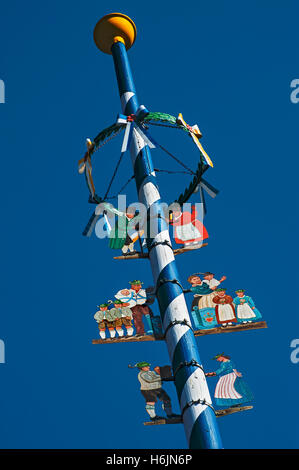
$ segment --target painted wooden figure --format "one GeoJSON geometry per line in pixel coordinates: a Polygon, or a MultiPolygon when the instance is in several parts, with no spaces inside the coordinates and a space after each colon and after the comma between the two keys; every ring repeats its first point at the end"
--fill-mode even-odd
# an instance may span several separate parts
{"type": "Polygon", "coordinates": [[[109,303],[103,303],[98,306],[99,310],[95,313],[94,317],[98,324],[99,330],[99,334],[101,338],[102,339],[106,339],[106,329],[107,327],[110,335],[110,338],[114,338],[116,333],[115,331],[115,327],[114,320],[107,319],[107,315],[109,303]]]}
{"type": "Polygon", "coordinates": [[[255,306],[253,299],[249,296],[245,294],[245,289],[240,289],[236,291],[237,296],[233,301],[235,308],[236,316],[239,321],[243,323],[250,323],[261,319],[263,317],[259,311],[255,306]]]}
{"type": "Polygon", "coordinates": [[[195,206],[192,206],[192,211],[191,213],[187,211],[182,212],[177,206],[176,210],[175,208],[169,218],[169,223],[175,227],[174,233],[174,237],[177,244],[182,244],[186,247],[192,248],[194,246],[202,244],[203,240],[208,238],[208,233],[206,229],[201,221],[197,219],[197,212],[195,206]]]}
{"type": "Polygon", "coordinates": [[[252,401],[254,398],[252,393],[243,379],[241,373],[237,371],[233,362],[231,360],[229,356],[222,353],[215,356],[213,359],[220,363],[220,367],[214,372],[209,372],[205,374],[208,377],[215,376],[220,377],[216,385],[214,397],[215,397],[215,404],[222,407],[225,406],[230,407],[235,406],[252,401]]]}
{"type": "Polygon", "coordinates": [[[113,229],[109,232],[109,247],[113,249],[121,249],[123,254],[126,255],[135,254],[134,244],[140,237],[143,231],[139,230],[139,226],[142,222],[141,217],[136,211],[136,207],[128,207],[126,212],[122,212],[113,207],[113,205],[109,203],[104,202],[100,204],[104,208],[108,215],[116,215],[118,218],[113,229]]]}
{"type": "Polygon", "coordinates": [[[222,276],[220,280],[218,280],[214,277],[214,273],[208,272],[203,273],[198,273],[189,277],[188,280],[192,284],[191,291],[195,294],[193,295],[198,295],[198,302],[193,303],[201,310],[204,309],[208,309],[215,308],[215,304],[213,303],[213,299],[216,294],[216,289],[222,282],[226,280],[226,276],[222,276]],[[200,277],[199,274],[203,274],[203,281],[200,277]]]}
{"type": "Polygon", "coordinates": [[[140,385],[140,390],[146,402],[145,408],[151,420],[152,421],[156,421],[164,418],[156,415],[155,405],[158,400],[162,401],[162,407],[165,412],[168,419],[174,418],[180,416],[173,413],[172,409],[171,400],[169,396],[166,392],[162,387],[162,383],[161,370],[159,366],[155,367],[153,371],[150,368],[151,364],[147,362],[139,362],[134,366],[128,366],[131,368],[139,368],[138,378],[140,385]]]}
{"type": "Polygon", "coordinates": [[[214,274],[210,272],[206,272],[204,273],[196,273],[189,276],[188,281],[191,285],[190,291],[195,295],[192,304],[192,315],[195,327],[199,329],[204,328],[210,328],[215,327],[218,323],[215,311],[215,304],[212,299],[217,295],[216,289],[222,282],[226,280],[226,276],[222,276],[220,280],[214,279],[214,274]],[[200,275],[203,275],[203,281],[200,276],[200,275]]]}
{"type": "Polygon", "coordinates": [[[119,337],[124,337],[124,329],[126,330],[127,336],[133,336],[132,317],[132,312],[129,307],[129,303],[122,302],[121,300],[114,300],[113,303],[114,307],[110,309],[109,313],[114,319],[114,325],[119,337]]]}
{"type": "Polygon", "coordinates": [[[226,294],[226,290],[222,288],[218,288],[215,295],[212,300],[215,305],[215,311],[218,324],[224,327],[228,325],[233,325],[231,324],[238,322],[235,314],[235,310],[232,297],[226,294]]]}
{"type": "Polygon", "coordinates": [[[133,317],[135,329],[136,329],[136,336],[143,336],[145,332],[143,321],[143,317],[144,317],[148,327],[148,334],[153,334],[153,328],[152,330],[151,320],[152,312],[150,308],[147,304],[147,295],[146,290],[142,288],[142,282],[139,280],[135,280],[130,282],[130,289],[122,289],[116,293],[114,297],[128,304],[131,309],[133,317]]]}

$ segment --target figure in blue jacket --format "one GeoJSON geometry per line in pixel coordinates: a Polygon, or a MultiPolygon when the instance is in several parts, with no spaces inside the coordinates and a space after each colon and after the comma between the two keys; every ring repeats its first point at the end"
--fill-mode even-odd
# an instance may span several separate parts
{"type": "Polygon", "coordinates": [[[216,405],[219,406],[225,406],[230,407],[235,406],[252,401],[254,397],[246,383],[242,378],[242,374],[236,370],[234,363],[229,359],[231,358],[223,353],[217,355],[213,358],[220,363],[220,367],[214,372],[206,373],[205,376],[218,376],[220,377],[217,383],[214,396],[216,405]]]}
{"type": "Polygon", "coordinates": [[[233,302],[235,306],[235,311],[237,320],[243,323],[249,323],[260,320],[262,316],[258,309],[256,308],[253,299],[249,296],[245,294],[245,289],[240,289],[236,291],[237,297],[234,298],[233,302]]]}

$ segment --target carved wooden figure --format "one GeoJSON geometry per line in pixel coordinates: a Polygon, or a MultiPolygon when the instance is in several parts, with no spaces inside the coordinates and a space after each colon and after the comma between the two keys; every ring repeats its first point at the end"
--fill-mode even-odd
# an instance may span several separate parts
{"type": "Polygon", "coordinates": [[[258,309],[256,308],[253,300],[249,295],[245,295],[245,289],[240,289],[236,291],[237,297],[234,298],[233,302],[235,307],[236,316],[239,322],[245,323],[249,323],[260,320],[262,316],[258,309]]]}
{"type": "Polygon", "coordinates": [[[215,356],[213,359],[219,363],[219,368],[213,372],[209,372],[205,374],[208,377],[215,376],[220,377],[216,385],[214,397],[216,406],[225,406],[230,407],[235,406],[252,401],[254,397],[243,378],[242,374],[236,370],[235,366],[228,355],[222,353],[215,356]]]}
{"type": "Polygon", "coordinates": [[[167,366],[162,367],[156,366],[153,371],[150,368],[151,364],[147,362],[139,362],[133,366],[128,365],[131,368],[138,368],[139,372],[138,375],[138,379],[140,383],[140,390],[146,402],[145,408],[152,422],[153,421],[158,421],[164,418],[156,414],[155,406],[158,400],[162,401],[162,407],[165,412],[168,419],[177,418],[179,415],[174,414],[172,410],[171,400],[169,396],[162,387],[163,380],[169,380],[169,374],[167,370],[165,375],[165,370],[167,366]]]}
{"type": "Polygon", "coordinates": [[[151,321],[152,312],[150,308],[147,304],[147,296],[146,289],[142,289],[142,282],[139,280],[135,280],[130,282],[130,289],[123,289],[119,291],[115,295],[116,298],[122,301],[127,303],[131,309],[132,313],[137,336],[143,336],[145,332],[143,321],[143,317],[144,317],[148,327],[147,329],[149,334],[153,333],[151,321]]]}

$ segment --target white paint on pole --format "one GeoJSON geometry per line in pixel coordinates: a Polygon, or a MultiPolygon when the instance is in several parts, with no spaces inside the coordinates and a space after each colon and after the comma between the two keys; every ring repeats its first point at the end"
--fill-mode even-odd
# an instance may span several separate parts
{"type": "MultiPolygon", "coordinates": [[[[155,284],[156,283],[160,273],[165,267],[175,259],[174,256],[173,251],[171,247],[166,245],[158,245],[153,247],[151,251],[152,251],[151,263],[154,280],[155,284]]],[[[158,233],[154,239],[152,243],[167,241],[171,245],[169,234],[168,230],[164,230],[158,233]]]]}
{"type": "Polygon", "coordinates": [[[120,97],[123,112],[125,112],[125,110],[126,106],[129,101],[135,94],[134,92],[126,92],[122,94],[121,99],[120,97]]]}
{"type": "Polygon", "coordinates": [[[193,426],[195,422],[200,415],[207,407],[207,405],[196,404],[186,410],[183,417],[183,422],[186,436],[188,443],[190,440],[191,435],[193,428],[193,426]]]}
{"type": "Polygon", "coordinates": [[[188,378],[183,389],[180,400],[181,408],[191,401],[196,401],[199,399],[204,400],[211,405],[211,399],[204,373],[200,368],[197,368],[188,378]]]}
{"type": "Polygon", "coordinates": [[[182,293],[172,300],[170,304],[168,306],[165,312],[163,322],[163,326],[165,330],[167,326],[173,319],[173,317],[178,320],[182,321],[187,318],[188,320],[189,318],[189,314],[186,305],[184,294],[182,293]]]}
{"type": "Polygon", "coordinates": [[[132,132],[133,136],[132,140],[131,138],[130,149],[131,159],[133,167],[134,169],[135,161],[140,151],[143,150],[146,145],[144,141],[136,131],[136,130],[134,127],[132,132]]]}
{"type": "Polygon", "coordinates": [[[140,187],[139,194],[139,199],[146,207],[149,210],[150,206],[160,199],[160,195],[158,190],[156,186],[151,182],[146,183],[140,187]]]}
{"type": "MultiPolygon", "coordinates": [[[[181,410],[185,407],[187,403],[194,401],[200,400],[204,400],[211,405],[212,403],[204,372],[198,368],[189,376],[186,382],[181,395],[180,402],[181,410]]],[[[188,441],[189,441],[192,430],[192,426],[200,414],[206,409],[208,405],[199,404],[194,404],[190,407],[187,408],[184,414],[184,420],[185,430],[188,441]]]]}

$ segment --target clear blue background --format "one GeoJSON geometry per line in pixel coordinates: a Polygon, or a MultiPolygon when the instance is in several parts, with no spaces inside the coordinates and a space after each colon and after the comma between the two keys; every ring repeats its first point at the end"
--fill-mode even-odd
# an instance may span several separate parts
{"type": "MultiPolygon", "coordinates": [[[[77,173],[77,162],[85,153],[85,138],[94,136],[113,121],[120,108],[112,58],[98,51],[93,42],[93,28],[100,17],[112,11],[120,11],[132,17],[137,24],[138,38],[129,55],[140,100],[151,109],[176,115],[181,111],[189,124],[197,123],[204,134],[203,143],[216,166],[208,172],[207,179],[222,191],[214,201],[207,197],[208,211],[205,223],[210,234],[209,246],[197,252],[179,256],[177,262],[183,284],[191,272],[210,270],[218,276],[226,274],[228,291],[243,287],[254,299],[270,328],[263,330],[197,338],[203,364],[207,370],[213,370],[212,355],[223,351],[231,355],[256,397],[253,410],[218,419],[225,448],[299,448],[298,409],[298,366],[290,362],[290,341],[299,336],[297,299],[297,240],[298,128],[299,106],[290,102],[290,81],[298,77],[298,3],[290,1],[236,1],[158,2],[84,1],[22,2],[13,0],[2,4],[0,24],[1,60],[0,77],[6,83],[6,103],[0,105],[1,161],[1,219],[2,223],[0,336],[6,344],[6,364],[0,364],[0,448],[185,448],[186,444],[183,426],[143,426],[146,415],[135,372],[128,369],[127,364],[148,359],[153,365],[169,363],[166,347],[162,342],[106,345],[92,345],[91,340],[99,335],[93,316],[97,305],[134,278],[141,278],[147,286],[153,282],[148,261],[115,262],[105,240],[83,238],[81,233],[91,213],[84,178],[77,173]]],[[[103,195],[119,153],[120,139],[96,154],[95,177],[98,193],[103,195]]],[[[199,154],[186,137],[166,129],[155,133],[162,143],[195,169],[199,154]]],[[[184,177],[158,175],[163,201],[171,202],[189,180],[184,177]]],[[[130,160],[128,156],[114,187],[116,192],[132,173],[130,160]]],[[[156,167],[178,169],[166,156],[155,150],[153,157],[156,167]]],[[[175,411],[179,408],[172,383],[165,386],[173,398],[175,411]]],[[[133,182],[127,194],[131,202],[137,200],[133,182]]],[[[213,378],[208,381],[213,391],[216,382],[213,378]]]]}

